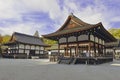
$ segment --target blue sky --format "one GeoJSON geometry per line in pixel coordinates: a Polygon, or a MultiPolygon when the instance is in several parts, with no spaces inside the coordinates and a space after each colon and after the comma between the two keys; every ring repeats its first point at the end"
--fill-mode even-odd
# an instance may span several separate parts
{"type": "Polygon", "coordinates": [[[120,28],[120,0],[0,0],[0,34],[4,35],[8,34],[10,35],[14,32],[19,32],[33,35],[37,29],[38,30],[40,35],[47,34],[55,31],[62,26],[68,16],[71,12],[76,16],[82,20],[86,22],[91,24],[95,24],[101,21],[106,29],[115,28],[120,28]]]}

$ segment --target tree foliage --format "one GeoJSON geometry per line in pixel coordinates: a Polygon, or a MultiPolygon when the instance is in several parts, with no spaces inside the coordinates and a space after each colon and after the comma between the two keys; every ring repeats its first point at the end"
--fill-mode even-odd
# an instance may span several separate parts
{"type": "Polygon", "coordinates": [[[11,37],[10,35],[4,35],[6,36],[2,36],[2,40],[3,38],[2,43],[3,44],[9,42],[9,41],[11,37]]]}
{"type": "Polygon", "coordinates": [[[3,39],[3,38],[0,34],[0,45],[2,43],[3,39]]]}
{"type": "Polygon", "coordinates": [[[113,28],[108,30],[115,38],[120,39],[120,29],[113,28]]]}
{"type": "Polygon", "coordinates": [[[42,38],[42,39],[44,43],[49,45],[53,45],[57,43],[56,41],[44,38],[42,38]]]}
{"type": "Polygon", "coordinates": [[[0,57],[2,52],[1,46],[3,39],[1,35],[0,36],[0,57]]]}

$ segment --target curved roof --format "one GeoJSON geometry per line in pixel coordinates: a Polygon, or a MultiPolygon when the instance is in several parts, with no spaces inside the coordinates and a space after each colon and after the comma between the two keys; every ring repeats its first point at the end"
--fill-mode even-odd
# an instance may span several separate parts
{"type": "Polygon", "coordinates": [[[38,37],[33,36],[21,33],[15,32],[14,32],[9,43],[14,43],[18,42],[27,44],[36,45],[47,46],[47,45],[43,43],[41,39],[38,37]]]}
{"type": "Polygon", "coordinates": [[[93,24],[89,24],[84,22],[75,16],[73,15],[69,15],[67,19],[64,24],[63,24],[61,28],[60,28],[55,32],[50,34],[44,35],[42,36],[46,37],[49,36],[53,36],[65,34],[74,32],[79,31],[81,31],[89,29],[95,27],[101,23],[93,24]]]}
{"type": "Polygon", "coordinates": [[[55,37],[61,35],[67,34],[71,33],[84,31],[87,30],[98,27],[101,27],[102,31],[104,32],[107,37],[109,37],[109,39],[114,40],[116,40],[103,26],[101,22],[100,22],[96,24],[91,24],[84,22],[75,16],[73,15],[69,15],[67,19],[63,25],[56,31],[53,33],[52,33],[45,35],[41,35],[46,38],[55,37]]]}

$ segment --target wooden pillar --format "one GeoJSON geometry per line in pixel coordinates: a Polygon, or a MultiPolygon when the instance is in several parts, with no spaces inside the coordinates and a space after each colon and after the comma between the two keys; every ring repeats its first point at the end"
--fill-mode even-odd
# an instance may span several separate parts
{"type": "Polygon", "coordinates": [[[66,56],[67,51],[66,50],[66,46],[64,49],[65,51],[64,56],[66,56]]]}
{"type": "MultiPolygon", "coordinates": [[[[36,50],[37,52],[36,46],[35,44],[35,50],[34,48],[35,52],[35,56],[36,54],[36,50]]],[[[43,53],[44,53],[44,52],[43,51],[43,53]]],[[[38,55],[37,54],[37,56],[38,56],[38,55]]]]}
{"type": "Polygon", "coordinates": [[[17,43],[17,54],[18,52],[19,46],[17,42],[16,45],[17,43]]]}
{"type": "Polygon", "coordinates": [[[58,55],[60,55],[60,48],[59,37],[58,40],[58,55]]]}
{"type": "Polygon", "coordinates": [[[99,44],[99,37],[98,40],[98,54],[100,57],[99,53],[100,55],[99,44]]]}
{"type": "Polygon", "coordinates": [[[89,57],[91,53],[91,51],[90,53],[91,49],[91,45],[90,41],[88,47],[89,57]]]}
{"type": "Polygon", "coordinates": [[[104,49],[103,40],[101,39],[102,51],[103,57],[104,55],[104,49]]]}
{"type": "Polygon", "coordinates": [[[91,49],[91,45],[90,38],[90,33],[88,33],[88,39],[89,43],[88,47],[89,57],[91,53],[91,51],[90,53],[91,49]]]}
{"type": "Polygon", "coordinates": [[[74,47],[75,51],[75,57],[77,55],[76,52],[76,47],[74,47]]]}
{"type": "Polygon", "coordinates": [[[72,52],[70,47],[70,57],[72,57],[72,52]]]}
{"type": "Polygon", "coordinates": [[[67,35],[66,42],[67,45],[66,50],[66,56],[68,56],[68,37],[67,35]]]}
{"type": "Polygon", "coordinates": [[[39,55],[40,57],[40,52],[41,50],[39,45],[39,47],[39,55]]]}
{"type": "Polygon", "coordinates": [[[106,56],[106,48],[104,44],[104,56],[106,56]]]}
{"type": "Polygon", "coordinates": [[[77,57],[79,54],[78,49],[79,51],[78,46],[79,48],[78,38],[78,34],[76,37],[77,48],[76,46],[76,53],[77,57]]]}
{"type": "Polygon", "coordinates": [[[24,55],[25,53],[25,49],[26,45],[24,43],[24,55]]]}
{"type": "Polygon", "coordinates": [[[18,54],[19,52],[19,42],[18,44],[18,54]]]}
{"type": "Polygon", "coordinates": [[[94,37],[94,52],[96,58],[96,46],[95,35],[94,37]]]}
{"type": "Polygon", "coordinates": [[[16,55],[16,44],[14,45],[15,49],[14,51],[16,55]]]}
{"type": "MultiPolygon", "coordinates": [[[[29,50],[29,52],[30,57],[31,55],[29,50]]],[[[31,44],[30,46],[30,51],[31,49],[31,44]]]]}
{"type": "Polygon", "coordinates": [[[103,49],[103,53],[104,57],[106,54],[106,49],[104,43],[103,42],[105,41],[102,41],[103,49]]]}
{"type": "Polygon", "coordinates": [[[58,56],[60,56],[60,44],[58,42],[58,56]]]}

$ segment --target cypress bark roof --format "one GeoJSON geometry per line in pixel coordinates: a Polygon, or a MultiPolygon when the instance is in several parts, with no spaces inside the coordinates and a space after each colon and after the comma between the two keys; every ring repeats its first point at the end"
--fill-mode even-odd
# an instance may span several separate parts
{"type": "Polygon", "coordinates": [[[49,36],[53,36],[65,34],[79,31],[87,30],[91,28],[96,27],[98,25],[100,25],[100,23],[96,24],[89,24],[84,22],[75,16],[73,15],[69,15],[67,19],[61,28],[59,29],[55,32],[50,34],[44,35],[42,36],[46,37],[49,36]]]}
{"type": "Polygon", "coordinates": [[[10,42],[6,44],[12,43],[16,43],[17,42],[27,44],[36,45],[47,46],[47,45],[43,43],[43,41],[39,38],[41,37],[38,37],[34,36],[21,33],[15,32],[14,32],[12,36],[10,41],[8,41],[10,42]]]}
{"type": "Polygon", "coordinates": [[[115,41],[116,40],[103,26],[101,22],[100,22],[96,24],[89,24],[85,22],[84,22],[75,16],[73,15],[69,15],[67,19],[63,25],[62,25],[60,29],[59,29],[55,32],[49,34],[43,35],[42,34],[43,37],[51,39],[51,37],[57,37],[57,36],[71,33],[84,31],[95,28],[99,27],[102,29],[102,33],[103,31],[105,35],[102,36],[108,36],[106,37],[112,41],[115,41]]]}

